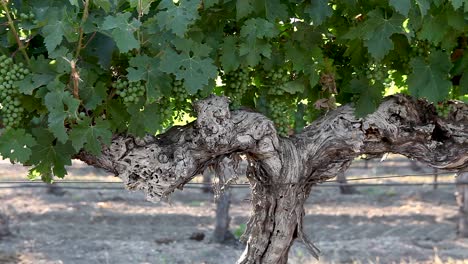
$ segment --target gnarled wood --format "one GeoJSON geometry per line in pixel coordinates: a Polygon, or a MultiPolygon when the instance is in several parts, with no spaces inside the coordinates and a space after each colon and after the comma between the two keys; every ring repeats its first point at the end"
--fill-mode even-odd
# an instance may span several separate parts
{"type": "Polygon", "coordinates": [[[353,159],[361,154],[380,155],[389,152],[402,154],[441,169],[459,170],[468,168],[468,106],[462,103],[452,102],[453,109],[448,118],[440,118],[432,105],[422,100],[414,100],[407,96],[397,95],[385,99],[376,112],[364,118],[356,118],[352,107],[347,105],[330,112],[304,129],[302,133],[286,138],[278,137],[272,122],[261,114],[242,110],[230,112],[227,98],[212,96],[196,103],[194,107],[198,114],[197,121],[183,127],[174,127],[158,137],[148,136],[142,139],[125,136],[115,136],[111,145],[105,149],[101,157],[94,157],[82,151],[77,157],[92,165],[103,167],[121,177],[128,188],[143,190],[150,201],[166,197],[176,188],[180,188],[209,165],[220,161],[222,157],[237,153],[245,153],[249,162],[248,175],[252,188],[252,214],[244,236],[247,240],[247,248],[238,263],[286,263],[288,251],[295,238],[299,238],[306,243],[313,254],[317,255],[318,251],[309,241],[302,231],[303,205],[309,194],[313,185],[331,178],[345,171],[353,159]]]}

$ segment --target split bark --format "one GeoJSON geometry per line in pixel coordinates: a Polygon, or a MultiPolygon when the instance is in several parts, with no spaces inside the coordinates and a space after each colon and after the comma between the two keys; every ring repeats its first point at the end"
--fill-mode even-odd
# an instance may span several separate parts
{"type": "Polygon", "coordinates": [[[262,114],[243,110],[229,112],[228,98],[212,96],[193,104],[198,116],[196,121],[183,127],[174,127],[162,135],[139,138],[116,134],[110,146],[104,149],[101,157],[96,157],[82,151],[77,157],[89,164],[107,169],[122,178],[127,188],[142,190],[149,200],[155,201],[168,196],[177,188],[182,189],[184,185],[208,166],[219,162],[220,158],[237,153],[246,154],[249,163],[248,176],[252,190],[252,214],[243,237],[248,243],[238,263],[286,263],[290,246],[297,237],[304,242],[314,255],[318,257],[318,249],[311,243],[302,230],[304,211],[303,205],[314,185],[332,178],[346,170],[353,159],[360,155],[381,155],[388,152],[397,153],[426,163],[436,168],[455,171],[468,168],[468,106],[458,102],[452,102],[452,111],[447,118],[438,117],[434,106],[422,100],[415,100],[403,95],[387,97],[376,111],[364,118],[356,118],[352,107],[347,105],[330,112],[304,129],[301,133],[287,138],[278,137],[272,122],[262,114]]]}

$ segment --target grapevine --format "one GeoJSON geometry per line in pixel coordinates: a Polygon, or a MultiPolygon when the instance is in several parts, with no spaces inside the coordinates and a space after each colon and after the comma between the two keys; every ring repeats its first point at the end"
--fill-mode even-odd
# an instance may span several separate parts
{"type": "Polygon", "coordinates": [[[10,129],[19,126],[24,116],[24,109],[21,105],[19,88],[17,84],[17,81],[23,80],[25,76],[29,74],[29,70],[25,68],[22,63],[16,64],[12,62],[14,61],[3,54],[0,58],[0,99],[3,123],[6,129],[10,129]]]}

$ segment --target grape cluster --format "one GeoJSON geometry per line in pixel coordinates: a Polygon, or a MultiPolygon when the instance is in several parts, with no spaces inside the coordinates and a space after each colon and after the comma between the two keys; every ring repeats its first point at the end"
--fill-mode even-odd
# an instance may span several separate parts
{"type": "Polygon", "coordinates": [[[417,45],[413,45],[412,50],[414,54],[418,56],[425,57],[429,55],[431,50],[436,48],[435,46],[427,41],[419,41],[415,44],[417,45]]]}
{"type": "Polygon", "coordinates": [[[184,82],[181,80],[175,80],[174,78],[173,85],[173,89],[172,89],[174,100],[175,98],[175,103],[179,106],[183,106],[187,104],[187,100],[189,97],[189,95],[186,90],[184,86],[184,82]]]}
{"type": "Polygon", "coordinates": [[[388,70],[386,66],[382,64],[376,63],[370,63],[367,68],[365,72],[367,79],[372,80],[374,80],[376,82],[383,82],[387,77],[388,79],[388,70]]]}
{"type": "Polygon", "coordinates": [[[250,83],[250,79],[249,72],[248,68],[238,68],[237,70],[223,74],[222,76],[222,80],[226,85],[226,95],[231,98],[233,108],[239,108],[241,105],[242,99],[248,90],[249,85],[250,83]]]}
{"type": "Polygon", "coordinates": [[[27,13],[29,14],[24,13],[20,13],[19,15],[20,19],[24,22],[25,21],[36,23],[37,23],[37,20],[35,20],[35,15],[31,12],[27,13]]]}
{"type": "Polygon", "coordinates": [[[292,117],[291,106],[283,99],[277,98],[273,98],[268,105],[269,110],[269,114],[276,127],[278,134],[282,136],[288,136],[291,123],[291,115],[292,117]]]}
{"type": "Polygon", "coordinates": [[[451,106],[447,104],[441,103],[437,103],[439,104],[435,104],[436,111],[438,115],[442,117],[447,118],[450,113],[452,110],[451,106]]]}
{"type": "Polygon", "coordinates": [[[137,82],[129,82],[120,78],[114,84],[113,82],[113,87],[118,90],[116,90],[116,94],[121,97],[125,104],[127,105],[137,103],[140,97],[144,96],[145,91],[145,87],[141,81],[137,82]]]}
{"type": "Polygon", "coordinates": [[[272,87],[269,89],[269,93],[273,95],[284,95],[285,91],[281,87],[284,83],[290,80],[290,76],[287,70],[288,69],[281,68],[277,68],[270,71],[266,74],[266,82],[272,87]]]}
{"type": "Polygon", "coordinates": [[[159,107],[158,106],[157,112],[160,122],[162,128],[166,128],[171,126],[173,121],[172,117],[173,117],[174,102],[171,102],[170,98],[162,97],[158,103],[159,107]]]}
{"type": "Polygon", "coordinates": [[[3,120],[3,124],[7,130],[8,129],[19,126],[19,125],[23,118],[24,114],[24,109],[21,105],[19,88],[16,84],[17,81],[24,79],[25,75],[29,74],[29,70],[21,63],[17,64],[14,64],[12,59],[4,55],[0,56],[0,57],[0,101],[3,120]]]}

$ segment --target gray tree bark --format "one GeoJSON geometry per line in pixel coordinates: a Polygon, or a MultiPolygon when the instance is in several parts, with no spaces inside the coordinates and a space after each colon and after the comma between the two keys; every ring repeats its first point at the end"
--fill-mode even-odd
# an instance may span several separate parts
{"type": "Polygon", "coordinates": [[[360,155],[381,155],[388,152],[402,154],[426,163],[436,168],[455,171],[468,168],[468,105],[452,102],[452,111],[446,119],[437,115],[434,106],[422,100],[415,100],[403,95],[387,97],[375,112],[364,118],[356,118],[352,107],[348,104],[330,112],[307,127],[300,133],[288,138],[279,137],[271,121],[259,113],[242,110],[230,112],[227,98],[213,96],[195,103],[194,108],[198,115],[197,121],[183,127],[174,127],[158,137],[149,136],[138,138],[116,134],[110,146],[104,149],[100,158],[81,151],[76,157],[92,165],[101,167],[118,175],[129,189],[142,190],[148,199],[154,201],[167,197],[177,188],[182,189],[184,185],[210,165],[217,164],[222,157],[241,152],[246,155],[249,163],[247,176],[252,187],[252,214],[243,237],[247,242],[247,247],[237,263],[287,263],[289,249],[296,238],[304,242],[314,256],[318,257],[318,250],[308,239],[302,229],[305,202],[314,185],[332,178],[346,170],[353,159],[360,155]]]}

